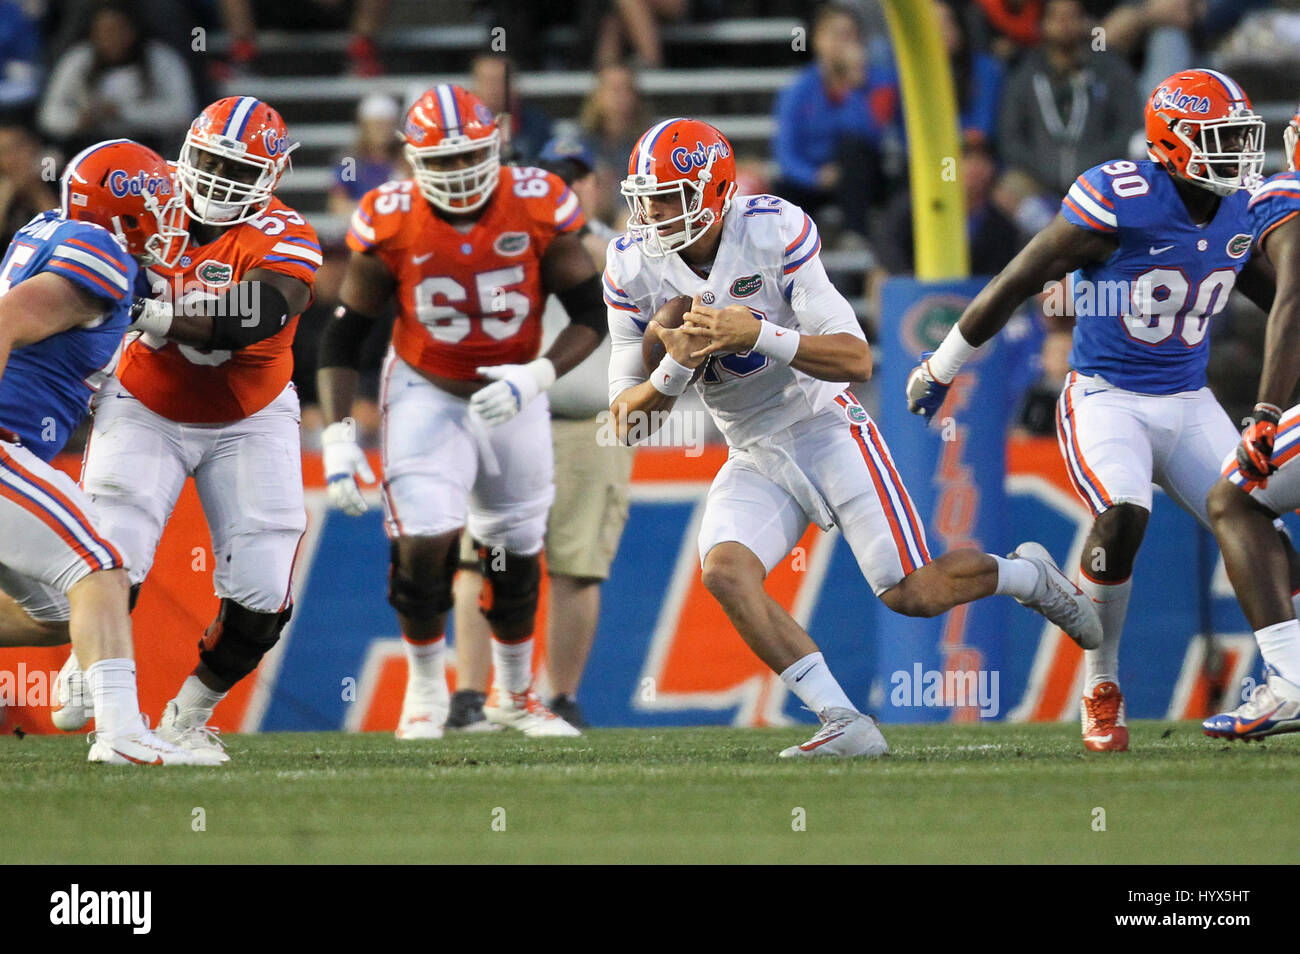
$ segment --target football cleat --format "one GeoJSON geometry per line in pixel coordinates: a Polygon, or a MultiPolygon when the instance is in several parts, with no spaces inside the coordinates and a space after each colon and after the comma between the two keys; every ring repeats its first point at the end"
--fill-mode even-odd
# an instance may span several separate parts
{"type": "Polygon", "coordinates": [[[578,729],[587,729],[589,725],[584,718],[580,707],[575,697],[567,694],[556,694],[549,703],[550,710],[578,729]]]}
{"type": "Polygon", "coordinates": [[[167,702],[162,719],[156,731],[157,736],[165,742],[178,746],[192,752],[199,752],[211,754],[221,763],[231,761],[219,736],[219,729],[205,724],[207,716],[203,714],[196,718],[189,714],[181,711],[175,699],[167,702]]]}
{"type": "Polygon", "coordinates": [[[121,735],[110,739],[93,732],[88,738],[91,743],[88,762],[120,765],[143,765],[154,766],[193,765],[214,766],[222,764],[222,758],[213,752],[192,750],[164,741],[154,733],[143,727],[138,731],[128,735],[121,735]]]}
{"type": "Polygon", "coordinates": [[[484,712],[484,704],[487,697],[486,693],[466,689],[457,691],[451,695],[450,710],[444,726],[447,731],[456,731],[469,733],[490,732],[500,731],[503,727],[488,720],[484,712]]]}
{"type": "Polygon", "coordinates": [[[516,729],[531,737],[579,737],[582,732],[557,715],[544,705],[531,687],[523,692],[507,692],[494,685],[488,696],[484,710],[486,717],[493,723],[516,729]]]}
{"type": "Polygon", "coordinates": [[[400,740],[425,740],[442,738],[449,707],[449,694],[446,679],[422,680],[408,679],[398,726],[395,735],[400,740]]]}
{"type": "Polygon", "coordinates": [[[1089,751],[1127,751],[1129,737],[1125,719],[1125,708],[1122,694],[1116,683],[1107,681],[1097,685],[1089,696],[1084,696],[1081,701],[1081,719],[1083,744],[1089,751]]]}
{"type": "Polygon", "coordinates": [[[1060,628],[1085,650],[1097,649],[1103,641],[1102,624],[1091,598],[1064,575],[1046,549],[1039,543],[1025,542],[1009,555],[1009,559],[1025,559],[1038,566],[1042,572],[1042,578],[1032,598],[1018,601],[1023,605],[1039,613],[1060,628]]]}
{"type": "Polygon", "coordinates": [[[1237,710],[1212,716],[1203,722],[1203,731],[1209,737],[1243,740],[1260,739],[1270,735],[1300,731],[1300,687],[1282,678],[1272,667],[1268,667],[1265,682],[1255,687],[1249,698],[1237,710]]]}
{"type": "Polygon", "coordinates": [[[80,668],[75,652],[70,654],[60,670],[55,683],[55,694],[58,707],[51,712],[51,719],[55,726],[65,732],[77,731],[84,727],[94,715],[92,699],[89,684],[84,672],[80,668]]]}
{"type": "Polygon", "coordinates": [[[783,758],[838,757],[876,757],[888,754],[890,748],[879,729],[875,717],[849,709],[828,707],[817,714],[823,725],[807,742],[784,749],[779,756],[783,758]]]}

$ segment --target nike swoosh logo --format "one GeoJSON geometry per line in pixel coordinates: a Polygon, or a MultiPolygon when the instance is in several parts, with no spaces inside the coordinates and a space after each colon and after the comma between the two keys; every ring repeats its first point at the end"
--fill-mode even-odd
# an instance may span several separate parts
{"type": "Polygon", "coordinates": [[[783,336],[785,332],[783,331],[776,331],[774,336],[779,336],[777,337],[783,336]]]}
{"type": "Polygon", "coordinates": [[[428,253],[421,256],[412,256],[412,263],[417,266],[422,264],[433,256],[434,253],[428,253]]]}
{"type": "Polygon", "coordinates": [[[154,761],[146,761],[139,759],[133,757],[114,748],[112,751],[131,762],[140,765],[163,765],[163,760],[161,756],[156,757],[154,761]]]}
{"type": "Polygon", "coordinates": [[[812,664],[794,679],[796,682],[800,681],[810,672],[815,668],[816,668],[816,664],[812,664]]]}
{"type": "Polygon", "coordinates": [[[1149,255],[1158,255],[1175,247],[1173,244],[1158,248],[1153,246],[1149,248],[1149,255]]]}
{"type": "Polygon", "coordinates": [[[1083,392],[1084,396],[1088,396],[1108,390],[1103,388],[1101,389],[1086,390],[1083,392]]]}
{"type": "Polygon", "coordinates": [[[1112,741],[1113,734],[1108,734],[1104,736],[1092,735],[1087,737],[1088,741],[1100,742],[1102,743],[1112,741]]]}
{"type": "Polygon", "coordinates": [[[833,735],[817,741],[801,744],[800,749],[804,751],[810,751],[833,740],[842,736],[845,732],[840,732],[833,735]]]}
{"type": "Polygon", "coordinates": [[[1261,717],[1248,723],[1243,723],[1238,716],[1235,721],[1234,730],[1237,734],[1242,734],[1253,730],[1261,725],[1271,717],[1272,713],[1269,713],[1261,717]]]}

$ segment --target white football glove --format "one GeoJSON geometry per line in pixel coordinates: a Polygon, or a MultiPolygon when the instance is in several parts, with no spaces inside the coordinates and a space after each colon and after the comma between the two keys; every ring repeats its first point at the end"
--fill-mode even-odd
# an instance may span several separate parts
{"type": "Polygon", "coordinates": [[[495,381],[473,394],[470,400],[470,413],[488,426],[497,426],[510,420],[530,402],[554,383],[556,375],[552,362],[546,358],[540,358],[525,365],[501,365],[476,368],[477,374],[495,381]]]}
{"type": "Polygon", "coordinates": [[[349,417],[325,427],[322,436],[322,453],[330,505],[354,517],[363,514],[367,509],[357,478],[369,484],[375,483],[375,478],[364,452],[356,442],[354,420],[349,417]]]}

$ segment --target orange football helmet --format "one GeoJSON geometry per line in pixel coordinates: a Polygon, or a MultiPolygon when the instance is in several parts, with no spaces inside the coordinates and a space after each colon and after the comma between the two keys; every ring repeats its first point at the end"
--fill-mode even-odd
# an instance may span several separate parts
{"type": "Polygon", "coordinates": [[[628,172],[620,187],[631,213],[627,223],[628,232],[648,256],[661,257],[692,245],[727,212],[737,188],[736,167],[732,148],[725,136],[710,124],[694,119],[676,118],[657,123],[641,136],[629,157],[628,172]],[[674,198],[680,199],[680,214],[656,221],[652,219],[651,199],[674,198]]]}
{"type": "Polygon", "coordinates": [[[289,156],[299,144],[290,142],[284,121],[275,109],[253,97],[237,96],[220,99],[203,110],[190,126],[177,163],[177,177],[186,201],[186,209],[194,220],[209,225],[229,226],[249,220],[267,207],[283,174],[290,165],[289,156]]]}
{"type": "Polygon", "coordinates": [[[474,95],[457,84],[441,84],[426,91],[408,111],[402,131],[406,142],[405,155],[413,170],[415,180],[423,196],[437,208],[453,214],[474,212],[491,198],[498,181],[500,170],[500,130],[490,110],[474,95]]]}
{"type": "Polygon", "coordinates": [[[1225,74],[1209,69],[1191,69],[1170,76],[1153,91],[1145,110],[1149,157],[1173,175],[1194,183],[1219,195],[1226,195],[1251,185],[1261,174],[1264,161],[1263,139],[1265,122],[1254,112],[1245,91],[1225,74]]]}
{"type": "Polygon", "coordinates": [[[115,234],[130,254],[144,265],[159,265],[173,269],[189,243],[184,206],[169,165],[159,154],[129,138],[101,142],[86,148],[67,164],[61,180],[61,212],[65,218],[97,224],[115,234]]]}

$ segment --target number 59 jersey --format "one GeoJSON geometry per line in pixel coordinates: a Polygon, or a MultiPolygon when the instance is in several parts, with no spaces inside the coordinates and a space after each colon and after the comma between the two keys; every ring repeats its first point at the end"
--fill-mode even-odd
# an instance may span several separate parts
{"type": "Polygon", "coordinates": [[[473,380],[480,366],[527,363],[537,357],[541,342],[541,318],[546,298],[540,263],[555,236],[579,231],[586,223],[576,195],[554,174],[530,167],[504,167],[493,196],[465,232],[433,210],[410,179],[390,182],[364,195],[351,221],[346,244],[355,252],[372,254],[382,261],[396,282],[398,313],[393,332],[393,350],[409,365],[445,378],[473,380]]]}
{"type": "MultiPolygon", "coordinates": [[[[226,423],[245,419],[270,404],[288,385],[293,371],[292,344],[299,316],[292,314],[278,333],[249,347],[234,351],[198,349],[145,334],[128,345],[119,365],[118,376],[124,387],[151,411],[178,423],[226,423]]],[[[255,268],[279,272],[312,285],[323,256],[314,229],[294,210],[274,198],[263,213],[225,230],[216,240],[188,250],[175,273],[155,282],[155,293],[181,308],[187,301],[218,298],[255,268]]]]}
{"type": "Polygon", "coordinates": [[[1120,160],[1095,167],[1080,175],[1063,200],[1060,212],[1068,222],[1087,230],[1116,237],[1120,245],[1108,260],[1078,270],[1069,278],[1076,318],[1070,365],[1082,375],[1099,375],[1118,388],[1148,394],[1169,394],[1197,390],[1205,386],[1210,318],[1225,308],[1238,274],[1247,261],[1252,247],[1252,224],[1245,189],[1222,198],[1212,220],[1199,226],[1192,222],[1169,174],[1152,161],[1133,162],[1120,160]]]}

